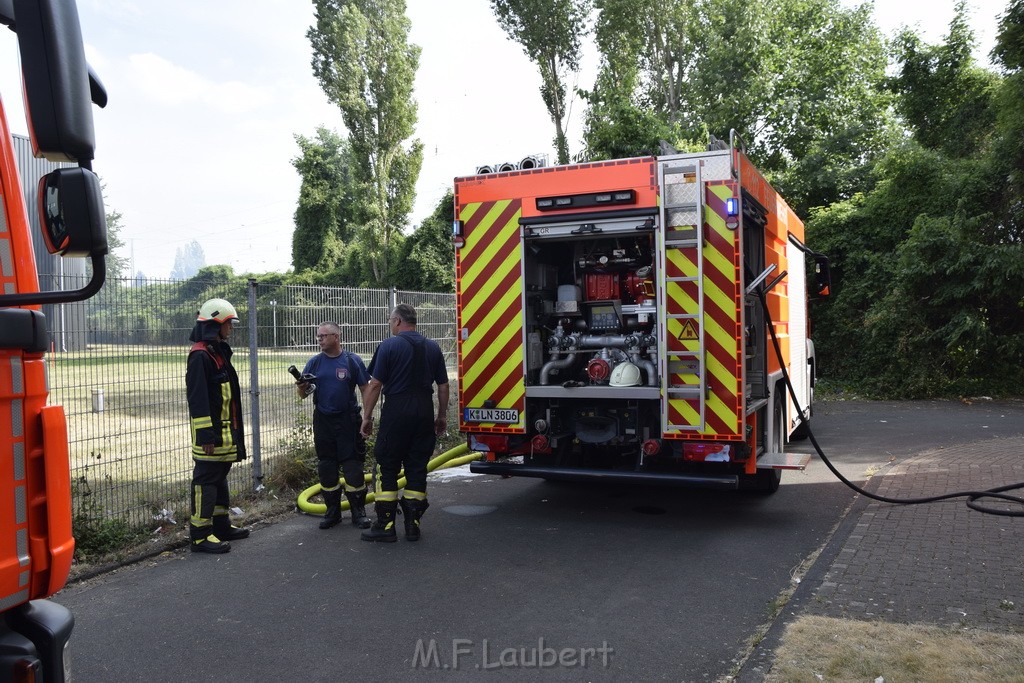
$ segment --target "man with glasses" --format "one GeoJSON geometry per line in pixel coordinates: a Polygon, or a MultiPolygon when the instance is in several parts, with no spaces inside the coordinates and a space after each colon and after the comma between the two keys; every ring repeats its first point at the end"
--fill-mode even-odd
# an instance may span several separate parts
{"type": "Polygon", "coordinates": [[[369,530],[360,535],[364,541],[396,542],[395,519],[399,502],[403,511],[406,540],[417,541],[420,536],[420,519],[428,506],[426,491],[427,465],[435,447],[436,437],[446,432],[449,395],[448,377],[443,355],[437,343],[416,331],[417,317],[415,309],[410,304],[398,304],[388,320],[392,336],[379,345],[370,364],[371,378],[364,396],[361,434],[371,436],[373,410],[380,395],[384,396],[379,430],[374,449],[378,481],[375,508],[377,519],[369,530]],[[397,481],[399,472],[403,465],[407,482],[400,502],[397,481]],[[434,413],[433,384],[437,384],[438,403],[436,419],[434,413]]]}
{"type": "Polygon", "coordinates": [[[302,399],[313,393],[314,410],[313,423],[314,445],[318,459],[318,473],[322,494],[327,510],[318,528],[328,529],[340,524],[342,488],[338,470],[344,474],[344,494],[349,502],[353,525],[365,529],[372,523],[365,513],[367,490],[364,477],[365,445],[359,432],[359,406],[355,396],[356,386],[364,398],[369,378],[361,356],[343,350],[340,339],[341,329],[335,322],[325,322],[319,326],[316,337],[322,351],[307,362],[303,374],[314,378],[297,382],[297,392],[302,399]]]}

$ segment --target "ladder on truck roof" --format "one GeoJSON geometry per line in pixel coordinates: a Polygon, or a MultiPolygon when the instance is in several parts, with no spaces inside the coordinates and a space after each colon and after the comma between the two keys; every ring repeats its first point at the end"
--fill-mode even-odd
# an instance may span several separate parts
{"type": "Polygon", "coordinates": [[[661,247],[658,257],[658,293],[661,329],[665,333],[657,345],[662,399],[662,433],[674,431],[700,431],[704,429],[707,392],[706,366],[704,342],[703,223],[703,183],[700,160],[696,158],[658,161],[658,179],[661,190],[660,215],[660,235],[661,247]],[[672,413],[691,417],[686,421],[672,420],[672,413]]]}

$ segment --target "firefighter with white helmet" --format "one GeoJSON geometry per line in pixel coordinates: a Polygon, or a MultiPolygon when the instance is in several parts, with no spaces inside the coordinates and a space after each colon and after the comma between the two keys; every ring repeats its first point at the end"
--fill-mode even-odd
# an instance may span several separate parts
{"type": "Polygon", "coordinates": [[[195,325],[189,338],[193,343],[187,360],[186,383],[192,438],[192,455],[195,462],[192,480],[190,530],[192,552],[224,553],[231,549],[228,541],[246,538],[250,530],[231,525],[229,514],[229,493],[227,478],[232,464],[246,458],[242,418],[241,393],[237,374],[231,363],[232,350],[228,342],[233,326],[239,320],[236,310],[229,301],[217,298],[206,301],[198,312],[195,325]]]}

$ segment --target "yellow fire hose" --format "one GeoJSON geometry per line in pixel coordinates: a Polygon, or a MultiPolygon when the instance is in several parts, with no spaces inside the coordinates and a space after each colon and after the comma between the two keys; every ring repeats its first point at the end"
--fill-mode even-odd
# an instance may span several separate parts
{"type": "MultiPolygon", "coordinates": [[[[428,472],[462,465],[480,458],[484,453],[480,452],[471,452],[465,443],[435,457],[428,462],[428,472]]],[[[308,499],[321,492],[321,485],[316,483],[299,494],[297,501],[297,505],[302,512],[314,515],[326,515],[326,505],[322,503],[312,503],[308,499]]],[[[401,471],[397,483],[399,490],[405,487],[406,479],[401,471]]],[[[370,503],[374,501],[375,493],[369,493],[365,502],[370,503]]],[[[349,510],[349,504],[347,500],[343,500],[341,506],[343,510],[349,510]]],[[[366,473],[364,481],[368,483],[372,480],[372,474],[366,473]]],[[[344,479],[342,478],[341,483],[344,487],[344,479]]]]}

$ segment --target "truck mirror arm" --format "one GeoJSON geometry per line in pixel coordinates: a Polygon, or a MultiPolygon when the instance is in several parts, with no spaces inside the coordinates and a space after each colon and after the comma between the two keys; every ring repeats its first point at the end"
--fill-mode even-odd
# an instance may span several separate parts
{"type": "Polygon", "coordinates": [[[105,88],[102,82],[91,66],[87,65],[89,79],[90,95],[93,103],[100,108],[104,108],[108,101],[108,96],[105,88]]]}
{"type": "Polygon", "coordinates": [[[85,300],[96,294],[105,282],[106,275],[105,254],[95,254],[91,256],[93,274],[89,282],[82,289],[67,291],[34,292],[0,295],[0,306],[17,306],[66,303],[85,300]]]}

